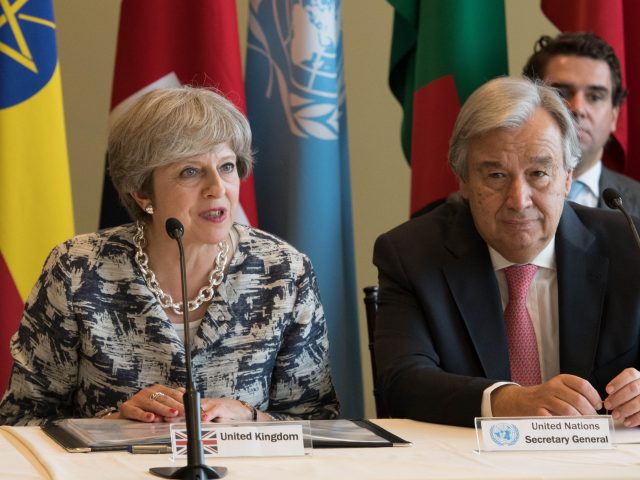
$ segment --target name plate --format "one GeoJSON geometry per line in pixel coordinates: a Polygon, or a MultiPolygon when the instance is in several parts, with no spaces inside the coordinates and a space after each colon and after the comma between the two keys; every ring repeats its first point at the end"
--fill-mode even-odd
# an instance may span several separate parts
{"type": "MultiPolygon", "coordinates": [[[[305,422],[278,422],[219,424],[202,424],[202,442],[205,456],[226,457],[254,456],[300,456],[305,454],[305,440],[310,437],[304,435],[304,430],[309,431],[309,421],[305,422]]],[[[185,424],[171,425],[171,442],[174,459],[187,457],[187,433],[185,424]]]]}
{"type": "Polygon", "coordinates": [[[478,444],[478,451],[516,451],[539,450],[585,450],[608,449],[613,448],[613,421],[611,416],[587,416],[577,417],[514,417],[492,418],[476,418],[475,421],[478,444]]]}

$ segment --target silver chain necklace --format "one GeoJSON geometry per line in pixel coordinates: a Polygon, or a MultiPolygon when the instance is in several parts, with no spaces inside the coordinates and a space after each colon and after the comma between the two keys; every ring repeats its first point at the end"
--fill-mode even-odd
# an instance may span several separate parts
{"type": "MultiPolygon", "coordinates": [[[[161,306],[166,309],[170,308],[178,315],[182,315],[182,303],[176,303],[171,296],[163,291],[158,282],[155,273],[148,267],[148,257],[143,249],[146,245],[146,239],[144,233],[144,227],[141,222],[137,222],[136,229],[133,239],[136,249],[135,260],[143,275],[145,281],[148,287],[157,298],[161,306]]],[[[209,284],[201,288],[196,297],[192,300],[188,301],[188,311],[193,311],[199,308],[202,304],[211,300],[213,296],[215,287],[219,286],[222,282],[224,277],[224,268],[227,262],[229,246],[224,240],[217,244],[219,250],[214,263],[214,267],[209,275],[209,284]]]]}

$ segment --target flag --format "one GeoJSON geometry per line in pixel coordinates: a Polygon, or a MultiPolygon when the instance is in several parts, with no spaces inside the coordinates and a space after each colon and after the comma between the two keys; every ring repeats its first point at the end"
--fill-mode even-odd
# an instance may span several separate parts
{"type": "MultiPolygon", "coordinates": [[[[187,429],[172,428],[170,432],[172,445],[174,452],[175,458],[187,458],[188,454],[188,438],[187,429]]],[[[209,428],[205,427],[201,429],[201,441],[203,449],[203,454],[206,456],[219,454],[218,436],[216,428],[209,428]]]]}
{"type": "Polygon", "coordinates": [[[390,63],[389,84],[392,92],[403,108],[401,139],[404,153],[411,166],[411,213],[415,213],[434,201],[444,198],[458,188],[447,162],[448,143],[460,106],[473,91],[491,78],[508,73],[504,0],[387,0],[395,9],[390,63]]]}
{"type": "Polygon", "coordinates": [[[620,111],[616,130],[613,135],[615,141],[609,142],[605,148],[603,161],[610,167],[634,178],[640,180],[640,136],[628,134],[640,131],[640,49],[640,2],[633,0],[566,0],[562,2],[551,0],[542,0],[541,5],[543,12],[557,28],[564,32],[573,31],[591,32],[601,37],[612,46],[620,62],[622,83],[630,92],[620,111]]]}
{"type": "Polygon", "coordinates": [[[254,1],[250,1],[246,80],[248,114],[253,133],[257,160],[255,169],[256,193],[261,227],[283,238],[310,257],[316,272],[328,327],[333,378],[342,407],[342,414],[348,417],[361,417],[363,412],[362,389],[356,297],[345,95],[343,74],[342,39],[339,1],[314,0],[254,1]]]}
{"type": "Polygon", "coordinates": [[[73,235],[74,229],[60,75],[56,44],[56,28],[51,0],[34,0],[30,2],[18,1],[0,1],[0,215],[3,225],[0,231],[0,377],[0,395],[6,387],[12,363],[9,351],[9,339],[17,328],[25,301],[41,270],[48,253],[57,244],[73,235]]]}
{"type": "Polygon", "coordinates": [[[214,455],[218,454],[218,440],[217,431],[214,429],[202,429],[202,443],[205,456],[206,454],[214,455]]]}
{"type": "Polygon", "coordinates": [[[182,430],[172,429],[171,431],[172,441],[176,457],[184,457],[187,455],[188,445],[188,438],[186,429],[182,430]]]}
{"type": "MultiPolygon", "coordinates": [[[[246,112],[239,43],[235,0],[194,0],[186,1],[164,0],[123,0],[121,7],[111,105],[110,123],[139,96],[155,88],[188,85],[203,87],[213,87],[233,102],[240,111],[246,112]]],[[[129,222],[129,217],[119,201],[110,179],[105,172],[100,224],[102,228],[129,222]]],[[[235,218],[242,223],[257,225],[257,219],[253,179],[250,175],[241,185],[240,206],[235,218]]]]}

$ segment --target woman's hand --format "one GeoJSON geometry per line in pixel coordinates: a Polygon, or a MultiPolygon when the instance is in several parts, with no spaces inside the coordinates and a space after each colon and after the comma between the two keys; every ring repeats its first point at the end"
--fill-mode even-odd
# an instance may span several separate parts
{"type": "MultiPolygon", "coordinates": [[[[184,422],[185,413],[183,402],[183,396],[185,389],[181,387],[176,389],[162,385],[157,384],[141,390],[121,405],[119,412],[105,418],[114,419],[130,419],[145,422],[184,422]]],[[[200,413],[202,422],[243,421],[251,421],[253,417],[253,409],[239,400],[228,398],[203,398],[200,403],[201,409],[200,413]]],[[[260,411],[256,411],[258,421],[269,421],[274,419],[269,415],[260,411]]]]}
{"type": "Polygon", "coordinates": [[[172,421],[184,417],[184,410],[182,398],[184,393],[184,388],[173,388],[157,384],[141,390],[121,405],[118,414],[110,415],[108,419],[127,419],[136,420],[144,422],[151,422],[172,421]]]}
{"type": "Polygon", "coordinates": [[[227,398],[205,398],[201,400],[201,419],[205,422],[216,422],[233,420],[238,421],[251,421],[253,413],[250,407],[235,399],[227,398]]]}

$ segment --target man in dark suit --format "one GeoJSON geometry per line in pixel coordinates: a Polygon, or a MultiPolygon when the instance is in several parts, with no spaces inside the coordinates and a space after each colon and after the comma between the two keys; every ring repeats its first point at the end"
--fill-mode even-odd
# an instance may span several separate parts
{"type": "Polygon", "coordinates": [[[373,258],[379,272],[379,296],[375,348],[381,390],[391,416],[471,427],[475,416],[587,415],[606,409],[629,425],[640,425],[640,356],[640,255],[620,212],[587,208],[565,201],[579,153],[576,131],[569,113],[555,90],[520,79],[505,77],[486,83],[468,99],[458,116],[450,144],[449,162],[459,181],[462,200],[445,204],[378,237],[373,258]],[[519,299],[516,294],[524,270],[534,273],[519,299]]]}
{"type": "Polygon", "coordinates": [[[612,47],[606,41],[591,33],[571,32],[560,34],[556,37],[542,36],[536,43],[533,54],[523,69],[523,74],[529,78],[543,80],[546,84],[557,88],[565,100],[576,121],[582,154],[581,159],[574,172],[574,183],[569,195],[570,200],[587,206],[607,208],[602,199],[602,191],[610,186],[621,193],[625,206],[631,214],[640,218],[640,183],[626,176],[610,170],[602,164],[604,147],[615,130],[620,108],[627,94],[622,85],[619,62],[612,47]]]}

